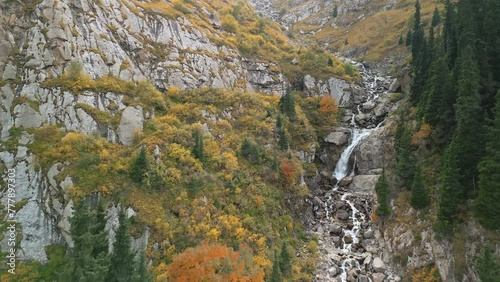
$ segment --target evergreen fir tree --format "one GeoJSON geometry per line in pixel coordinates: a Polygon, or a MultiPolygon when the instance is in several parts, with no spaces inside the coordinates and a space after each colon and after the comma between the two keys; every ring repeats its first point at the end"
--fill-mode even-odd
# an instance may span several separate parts
{"type": "Polygon", "coordinates": [[[149,272],[148,272],[145,258],[144,254],[143,256],[142,254],[137,262],[137,266],[134,268],[136,269],[132,282],[149,282],[153,281],[153,279],[149,272]]]}
{"type": "Polygon", "coordinates": [[[145,148],[146,147],[142,146],[138,155],[133,161],[130,171],[130,176],[133,182],[139,184],[143,181],[144,177],[144,174],[148,171],[149,167],[149,166],[146,154],[145,148]]]}
{"type": "Polygon", "coordinates": [[[445,51],[447,55],[449,68],[453,68],[457,57],[457,50],[456,19],[456,15],[455,6],[450,0],[446,0],[446,15],[444,24],[443,35],[443,39],[445,51]]]}
{"type": "Polygon", "coordinates": [[[409,28],[407,34],[406,38],[405,45],[408,47],[412,45],[412,38],[413,36],[411,28],[410,30],[409,28]]]}
{"type": "Polygon", "coordinates": [[[281,129],[279,133],[279,139],[278,143],[279,143],[280,150],[285,151],[287,151],[289,148],[289,140],[286,133],[284,129],[281,129]]]}
{"type": "Polygon", "coordinates": [[[290,87],[288,87],[285,95],[281,97],[280,102],[280,108],[283,113],[291,120],[294,121],[296,118],[295,103],[293,94],[290,87]]]}
{"type": "Polygon", "coordinates": [[[398,43],[399,45],[403,45],[404,43],[403,35],[401,33],[398,43]]]}
{"type": "Polygon", "coordinates": [[[410,131],[405,128],[403,124],[398,125],[398,130],[401,130],[398,135],[397,133],[398,139],[395,140],[396,150],[396,174],[400,177],[403,182],[404,186],[409,190],[413,181],[415,159],[412,152],[411,143],[411,135],[410,131]]]}
{"type": "Polygon", "coordinates": [[[379,216],[386,216],[390,214],[391,213],[390,204],[390,197],[389,186],[385,175],[384,171],[378,180],[375,189],[377,196],[378,208],[377,206],[376,214],[379,216]]]}
{"type": "Polygon", "coordinates": [[[494,256],[492,252],[489,248],[485,248],[481,256],[477,258],[475,263],[476,271],[479,275],[481,282],[496,282],[500,281],[500,263],[498,258],[494,256]]]}
{"type": "Polygon", "coordinates": [[[192,149],[192,152],[195,157],[203,163],[204,163],[205,159],[204,148],[204,144],[202,132],[199,130],[195,130],[193,134],[193,138],[195,143],[192,149]]]}
{"type": "Polygon", "coordinates": [[[411,199],[410,197],[412,207],[416,209],[422,209],[426,207],[430,204],[430,200],[428,188],[424,183],[420,167],[418,166],[417,165],[415,174],[413,179],[413,183],[411,189],[411,199]]]}
{"type": "Polygon", "coordinates": [[[493,126],[488,131],[488,142],[486,148],[486,153],[479,165],[479,193],[476,202],[476,215],[480,223],[485,227],[489,229],[500,229],[500,142],[500,92],[498,90],[495,117],[493,126]]]}
{"type": "Polygon", "coordinates": [[[438,26],[441,20],[441,17],[439,11],[436,7],[433,13],[432,22],[431,20],[431,25],[433,28],[438,26]]]}
{"type": "Polygon", "coordinates": [[[336,4],[333,11],[333,16],[335,19],[338,15],[338,7],[336,4]]]}
{"type": "Polygon", "coordinates": [[[460,200],[461,196],[460,171],[458,162],[457,155],[449,150],[447,150],[444,159],[444,168],[442,174],[441,181],[439,206],[438,215],[438,220],[446,224],[450,224],[454,222],[455,216],[460,200]]]}
{"type": "Polygon", "coordinates": [[[280,269],[283,276],[284,277],[289,277],[291,274],[291,257],[289,253],[288,252],[287,247],[285,242],[283,242],[281,249],[279,263],[280,269]]]}
{"type": "Polygon", "coordinates": [[[128,221],[124,212],[120,210],[119,217],[119,225],[115,235],[115,241],[113,245],[113,251],[111,256],[110,265],[108,272],[106,276],[106,282],[126,282],[133,281],[134,274],[135,268],[134,255],[131,249],[131,237],[128,231],[128,221]]]}
{"type": "Polygon", "coordinates": [[[277,255],[275,253],[275,259],[273,263],[272,271],[271,276],[269,280],[271,282],[280,282],[282,281],[280,268],[279,267],[279,263],[277,255]]]}
{"type": "Polygon", "coordinates": [[[70,220],[71,226],[70,230],[73,238],[74,245],[70,252],[69,259],[69,268],[67,272],[61,276],[68,277],[71,281],[86,282],[104,281],[107,265],[105,258],[107,251],[106,249],[105,254],[97,253],[95,249],[95,238],[92,233],[92,226],[95,221],[88,207],[82,198],[76,205],[74,213],[70,220]],[[94,256],[95,253],[98,257],[94,256]]]}

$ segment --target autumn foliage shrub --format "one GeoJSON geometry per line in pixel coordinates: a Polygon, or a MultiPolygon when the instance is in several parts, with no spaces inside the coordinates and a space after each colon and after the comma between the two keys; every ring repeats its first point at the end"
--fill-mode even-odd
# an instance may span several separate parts
{"type": "Polygon", "coordinates": [[[170,278],[166,281],[180,282],[189,281],[219,281],[223,282],[230,281],[263,281],[264,275],[263,271],[253,266],[251,261],[246,264],[243,256],[224,245],[219,244],[211,245],[205,243],[194,248],[189,248],[174,258],[172,263],[168,269],[170,278]]]}
{"type": "Polygon", "coordinates": [[[281,178],[283,182],[286,186],[290,186],[294,185],[295,181],[295,176],[296,176],[294,167],[293,166],[290,162],[286,162],[281,164],[280,169],[281,174],[281,178]]]}

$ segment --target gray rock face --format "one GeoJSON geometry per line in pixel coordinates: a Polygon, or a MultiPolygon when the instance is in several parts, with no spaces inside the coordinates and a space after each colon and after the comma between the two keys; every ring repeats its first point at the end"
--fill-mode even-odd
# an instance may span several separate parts
{"type": "Polygon", "coordinates": [[[353,177],[353,180],[349,187],[349,189],[353,190],[357,192],[372,193],[374,190],[377,181],[379,177],[379,175],[357,175],[353,177]]]}
{"type": "Polygon", "coordinates": [[[20,105],[15,106],[14,111],[15,116],[16,114],[15,125],[17,127],[32,128],[36,128],[40,126],[42,121],[41,116],[38,112],[31,108],[29,104],[25,103],[20,105]]]}
{"type": "Polygon", "coordinates": [[[372,276],[372,282],[383,282],[385,278],[385,275],[381,273],[373,273],[372,276]]]}
{"type": "Polygon", "coordinates": [[[121,120],[119,125],[117,131],[118,136],[121,143],[127,146],[132,146],[134,142],[137,133],[142,132],[144,119],[141,107],[136,108],[132,107],[128,107],[123,111],[121,120]]]}
{"type": "Polygon", "coordinates": [[[383,128],[381,128],[376,130],[358,146],[355,150],[355,155],[357,159],[357,167],[361,175],[362,174],[367,174],[371,170],[383,168],[384,161],[383,156],[383,138],[381,138],[383,134],[383,128]]]}
{"type": "Polygon", "coordinates": [[[325,135],[324,140],[325,142],[334,144],[338,146],[341,146],[347,144],[348,140],[348,130],[343,128],[339,128],[335,131],[330,133],[326,136],[325,135]]]}

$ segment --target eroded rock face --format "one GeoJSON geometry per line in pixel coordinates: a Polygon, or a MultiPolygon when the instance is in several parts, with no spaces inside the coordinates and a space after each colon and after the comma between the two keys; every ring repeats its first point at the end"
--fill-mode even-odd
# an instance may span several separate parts
{"type": "Polygon", "coordinates": [[[381,128],[376,130],[369,136],[356,148],[354,153],[356,157],[357,163],[357,168],[360,174],[367,174],[371,171],[377,169],[382,169],[384,166],[384,161],[383,146],[384,138],[382,137],[384,134],[384,130],[385,129],[381,128]]]}
{"type": "Polygon", "coordinates": [[[119,139],[121,143],[127,146],[132,146],[138,133],[142,132],[144,119],[141,107],[128,107],[123,111],[120,123],[118,127],[117,132],[119,139]]]}

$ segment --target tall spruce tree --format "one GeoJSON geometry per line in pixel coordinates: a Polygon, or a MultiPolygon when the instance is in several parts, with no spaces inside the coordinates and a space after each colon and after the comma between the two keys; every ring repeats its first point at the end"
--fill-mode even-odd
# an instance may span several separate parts
{"type": "Polygon", "coordinates": [[[287,249],[286,243],[284,241],[281,248],[279,263],[280,269],[283,276],[284,277],[289,277],[291,274],[292,269],[291,268],[291,257],[287,249]]]}
{"type": "Polygon", "coordinates": [[[282,96],[280,100],[280,108],[283,113],[293,122],[296,118],[296,114],[294,97],[293,92],[292,92],[290,87],[288,87],[286,91],[285,95],[282,96]]]}
{"type": "Polygon", "coordinates": [[[133,182],[137,183],[138,184],[142,183],[142,182],[144,178],[144,174],[148,171],[149,167],[149,166],[146,153],[145,146],[142,146],[139,153],[135,159],[134,159],[130,169],[130,176],[133,182]]]}
{"type": "Polygon", "coordinates": [[[415,170],[415,174],[413,179],[413,183],[411,189],[411,195],[410,199],[412,207],[416,209],[422,209],[426,207],[430,204],[430,200],[428,188],[425,184],[422,175],[420,166],[417,166],[415,170]]]}
{"type": "Polygon", "coordinates": [[[498,91],[497,98],[494,123],[492,127],[488,129],[488,142],[486,148],[486,153],[479,165],[479,193],[476,202],[476,215],[479,222],[485,227],[489,229],[500,229],[500,142],[500,91],[498,91]]]}
{"type": "Polygon", "coordinates": [[[412,62],[414,78],[411,87],[411,93],[410,97],[413,104],[417,105],[421,97],[425,88],[425,84],[427,76],[427,72],[429,67],[430,62],[430,51],[426,41],[422,23],[421,22],[421,16],[420,12],[421,8],[419,1],[417,0],[415,7],[415,12],[414,16],[411,51],[412,55],[412,62]]]}
{"type": "Polygon", "coordinates": [[[269,279],[269,282],[281,282],[282,280],[278,257],[275,252],[275,259],[273,263],[271,275],[269,279]]]}
{"type": "Polygon", "coordinates": [[[441,17],[439,11],[436,7],[433,13],[432,22],[431,20],[431,25],[433,28],[438,26],[441,20],[441,17]]]}
{"type": "Polygon", "coordinates": [[[74,245],[69,254],[69,265],[68,274],[64,274],[63,277],[67,277],[73,281],[82,282],[105,281],[104,278],[106,274],[107,265],[108,265],[106,260],[107,250],[101,252],[96,249],[95,240],[99,238],[100,232],[95,233],[92,229],[95,223],[95,219],[82,198],[76,205],[74,213],[70,220],[71,226],[70,230],[73,238],[74,245]]]}
{"type": "Polygon", "coordinates": [[[195,130],[193,134],[194,144],[193,149],[192,147],[192,152],[195,157],[203,163],[205,162],[204,144],[203,137],[201,130],[195,130]]]}
{"type": "Polygon", "coordinates": [[[389,186],[386,177],[385,173],[384,171],[378,180],[375,189],[377,196],[377,200],[378,204],[377,208],[376,213],[379,216],[386,216],[390,214],[391,213],[390,204],[390,195],[389,186]]]}
{"type": "Polygon", "coordinates": [[[115,241],[113,245],[113,251],[111,256],[110,265],[106,278],[106,282],[126,282],[133,281],[135,268],[136,264],[135,265],[134,255],[131,249],[131,237],[128,231],[128,220],[123,210],[119,212],[119,225],[116,231],[115,237],[115,241]]]}
{"type": "Polygon", "coordinates": [[[496,282],[500,281],[500,262],[498,258],[494,256],[493,252],[489,248],[485,248],[480,256],[476,259],[475,264],[476,271],[479,275],[480,281],[483,282],[496,282]]]}
{"type": "Polygon", "coordinates": [[[395,142],[396,148],[396,173],[402,181],[404,186],[409,190],[411,186],[413,180],[414,170],[415,158],[412,151],[411,138],[411,134],[409,130],[405,128],[404,124],[400,124],[397,129],[395,142]]]}

